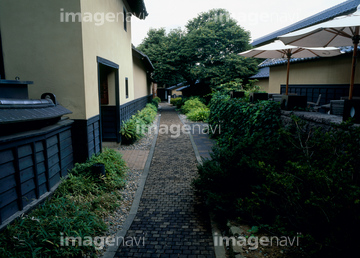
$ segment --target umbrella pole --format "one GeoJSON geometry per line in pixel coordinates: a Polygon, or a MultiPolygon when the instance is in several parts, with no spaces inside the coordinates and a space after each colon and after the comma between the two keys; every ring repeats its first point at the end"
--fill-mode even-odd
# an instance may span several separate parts
{"type": "Polygon", "coordinates": [[[290,61],[291,55],[288,55],[287,70],[286,86],[286,95],[288,95],[289,78],[290,65],[290,61]]]}
{"type": "Polygon", "coordinates": [[[355,35],[353,39],[354,46],[352,62],[351,80],[350,81],[349,99],[350,100],[351,100],[353,96],[353,92],[355,77],[356,63],[357,51],[359,40],[359,35],[355,35]]]}

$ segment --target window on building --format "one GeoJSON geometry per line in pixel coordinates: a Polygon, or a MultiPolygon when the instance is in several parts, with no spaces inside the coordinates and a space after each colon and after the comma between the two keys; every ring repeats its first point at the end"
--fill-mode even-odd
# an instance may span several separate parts
{"type": "Polygon", "coordinates": [[[124,22],[123,20],[124,24],[124,30],[127,31],[127,12],[125,8],[123,8],[123,12],[124,22]]]}
{"type": "Polygon", "coordinates": [[[128,83],[128,78],[125,78],[125,84],[126,98],[129,98],[129,94],[128,83]]]}

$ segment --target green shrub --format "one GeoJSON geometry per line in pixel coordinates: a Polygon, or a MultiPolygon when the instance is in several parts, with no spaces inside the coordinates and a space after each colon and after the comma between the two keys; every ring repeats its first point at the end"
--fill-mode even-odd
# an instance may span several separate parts
{"type": "Polygon", "coordinates": [[[81,164],[76,164],[74,168],[69,174],[69,179],[63,181],[55,192],[52,198],[27,215],[23,216],[18,219],[0,234],[0,249],[1,257],[81,257],[86,256],[97,257],[96,250],[96,246],[80,246],[76,244],[73,246],[71,242],[66,246],[61,244],[61,240],[68,236],[73,237],[92,237],[105,235],[106,226],[103,221],[103,215],[112,211],[115,207],[119,205],[120,197],[115,190],[124,186],[124,180],[126,172],[126,166],[119,153],[115,152],[114,150],[104,149],[102,153],[96,156],[94,155],[88,162],[81,164]],[[104,163],[106,171],[106,176],[94,175],[91,171],[91,166],[96,163],[104,163]]]}
{"type": "Polygon", "coordinates": [[[156,97],[152,99],[158,103],[162,102],[160,101],[162,100],[158,97],[156,97]]]}
{"type": "Polygon", "coordinates": [[[350,255],[356,245],[357,228],[353,226],[360,224],[360,200],[360,128],[347,123],[338,126],[333,125],[327,133],[321,130],[309,130],[306,123],[295,117],[291,126],[284,128],[281,123],[279,107],[277,103],[267,101],[251,104],[219,94],[214,94],[210,104],[210,113],[209,122],[211,126],[221,126],[221,134],[215,135],[218,143],[213,150],[212,158],[199,167],[199,176],[193,183],[197,192],[204,197],[209,208],[221,217],[238,218],[280,235],[295,235],[301,231],[303,235],[301,246],[310,255],[329,256],[350,255]]]}
{"type": "Polygon", "coordinates": [[[187,100],[189,99],[185,97],[181,97],[181,100],[177,101],[176,106],[178,109],[182,109],[181,108],[184,104],[186,100],[187,100]]]}
{"type": "Polygon", "coordinates": [[[152,103],[148,103],[146,106],[146,108],[149,108],[155,111],[155,117],[156,115],[158,110],[157,106],[153,105],[152,103]]]}
{"type": "Polygon", "coordinates": [[[187,113],[187,118],[191,120],[192,121],[202,121],[206,122],[208,119],[210,112],[211,111],[207,108],[198,108],[194,109],[190,110],[191,111],[187,113]]]}
{"type": "Polygon", "coordinates": [[[146,125],[139,120],[137,120],[135,116],[132,116],[132,118],[125,122],[123,122],[121,128],[120,133],[122,137],[121,140],[122,144],[131,144],[138,140],[143,136],[140,129],[141,128],[145,126],[146,125]]]}
{"type": "Polygon", "coordinates": [[[175,106],[178,106],[180,103],[181,105],[182,99],[183,98],[179,97],[177,98],[172,98],[170,101],[171,104],[175,106]]]}
{"type": "MultiPolygon", "coordinates": [[[[154,103],[148,103],[145,108],[140,111],[139,111],[128,120],[122,123],[120,133],[122,137],[122,143],[125,144],[130,144],[140,139],[143,135],[142,133],[145,128],[151,124],[154,120],[157,114],[157,107],[152,104],[154,103]]],[[[155,103],[157,104],[156,100],[155,103]]]]}
{"type": "Polygon", "coordinates": [[[181,108],[182,113],[186,114],[192,110],[193,109],[201,108],[205,109],[206,107],[206,105],[198,98],[194,98],[187,100],[181,108]]]}
{"type": "Polygon", "coordinates": [[[159,102],[153,99],[151,102],[151,104],[157,108],[158,108],[158,104],[159,102]]]}
{"type": "Polygon", "coordinates": [[[157,109],[155,109],[155,106],[150,104],[147,104],[145,108],[140,111],[135,115],[136,119],[140,120],[141,121],[146,125],[147,125],[151,124],[154,120],[157,114],[157,109]]]}

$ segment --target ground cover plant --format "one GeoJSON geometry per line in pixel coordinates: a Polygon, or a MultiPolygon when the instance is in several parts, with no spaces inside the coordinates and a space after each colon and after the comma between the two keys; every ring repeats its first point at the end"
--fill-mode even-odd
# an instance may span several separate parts
{"type": "Polygon", "coordinates": [[[276,102],[264,101],[251,104],[219,93],[214,95],[210,103],[210,113],[209,122],[211,126],[221,125],[221,135],[214,135],[218,141],[211,159],[199,167],[199,176],[193,183],[197,192],[202,195],[208,207],[221,218],[230,218],[249,223],[271,234],[294,236],[301,232],[301,246],[306,254],[313,257],[329,257],[350,254],[356,246],[358,229],[360,222],[360,153],[360,129],[348,122],[340,125],[334,125],[328,130],[309,128],[306,123],[296,117],[292,117],[291,123],[285,126],[282,124],[279,106],[276,102]]]}
{"type": "Polygon", "coordinates": [[[157,108],[158,108],[158,104],[162,101],[161,100],[159,97],[156,97],[152,99],[151,104],[152,104],[157,108]]]}
{"type": "Polygon", "coordinates": [[[210,112],[209,108],[204,104],[205,100],[198,97],[191,97],[182,102],[181,108],[181,112],[185,114],[189,120],[193,121],[204,121],[206,122],[209,116],[210,112]]]}
{"type": "Polygon", "coordinates": [[[18,219],[0,234],[0,257],[83,257],[85,254],[96,258],[96,244],[80,246],[78,242],[70,242],[69,246],[63,246],[61,241],[62,237],[82,237],[80,238],[100,236],[106,231],[106,226],[102,219],[103,215],[114,210],[120,203],[120,196],[116,190],[123,187],[125,183],[126,169],[126,165],[120,154],[113,150],[109,149],[104,149],[102,153],[96,156],[92,156],[86,163],[75,165],[74,169],[70,171],[68,179],[64,179],[52,197],[27,215],[23,216],[18,219]],[[96,163],[101,163],[105,165],[106,175],[94,174],[91,169],[92,165],[96,163]]]}
{"type": "Polygon", "coordinates": [[[170,103],[171,104],[174,106],[177,106],[175,107],[180,108],[182,104],[182,97],[179,97],[175,98],[171,98],[170,103]]]}
{"type": "MultiPolygon", "coordinates": [[[[152,103],[148,103],[145,108],[139,111],[128,120],[122,122],[120,133],[122,137],[121,142],[122,140],[122,144],[130,144],[140,139],[143,135],[144,130],[148,128],[148,126],[150,126],[154,120],[157,114],[157,104],[156,105],[152,103]]],[[[153,101],[153,102],[157,103],[157,99],[153,101]]]]}

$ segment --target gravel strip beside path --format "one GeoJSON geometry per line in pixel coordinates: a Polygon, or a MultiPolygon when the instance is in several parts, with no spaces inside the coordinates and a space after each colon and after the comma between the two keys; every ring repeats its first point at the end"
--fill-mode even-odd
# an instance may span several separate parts
{"type": "MultiPolygon", "coordinates": [[[[125,222],[128,216],[137,190],[140,182],[140,178],[143,172],[143,169],[129,169],[127,173],[126,182],[126,186],[119,191],[123,199],[119,201],[120,205],[116,210],[104,218],[104,221],[108,227],[108,231],[106,232],[105,237],[115,237],[118,232],[122,230],[124,222],[125,222]]],[[[112,148],[118,151],[125,150],[150,150],[153,141],[155,136],[155,130],[151,130],[145,134],[143,138],[131,145],[122,145],[115,143],[108,143],[104,142],[103,146],[105,147],[112,148]]],[[[99,251],[99,257],[105,253],[107,249],[107,245],[105,245],[103,249],[99,251]]],[[[159,116],[157,116],[153,124],[153,126],[157,125],[159,116]]]]}

